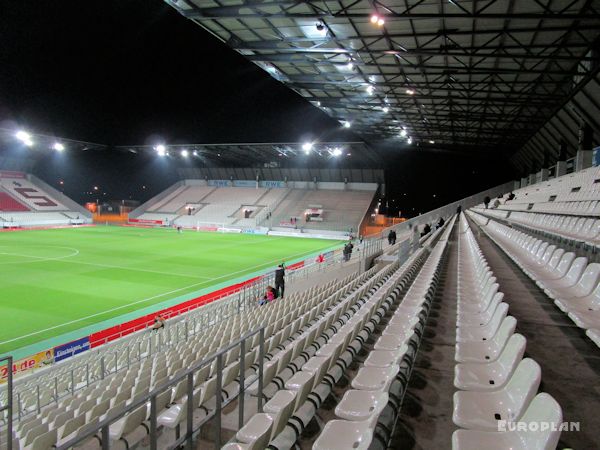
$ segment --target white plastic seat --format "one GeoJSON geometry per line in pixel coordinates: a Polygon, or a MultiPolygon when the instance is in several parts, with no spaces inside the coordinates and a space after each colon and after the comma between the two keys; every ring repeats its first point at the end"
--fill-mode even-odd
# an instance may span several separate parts
{"type": "Polygon", "coordinates": [[[355,389],[374,391],[382,390],[387,391],[389,387],[399,371],[399,365],[394,365],[383,368],[375,367],[367,367],[365,366],[361,367],[352,381],[351,386],[355,389]]]}
{"type": "Polygon", "coordinates": [[[271,435],[270,439],[272,439],[280,433],[284,428],[290,416],[295,405],[296,392],[285,390],[279,390],[264,406],[264,413],[269,414],[273,421],[271,435]]]}
{"type": "Polygon", "coordinates": [[[523,356],[525,350],[526,342],[525,337],[519,334],[514,334],[509,340],[501,354],[496,361],[484,364],[478,363],[460,363],[455,366],[455,371],[454,384],[456,388],[464,390],[470,390],[485,391],[496,390],[502,387],[512,375],[523,356]]]}
{"type": "Polygon", "coordinates": [[[541,382],[541,368],[534,360],[527,358],[522,360],[508,382],[502,389],[491,392],[459,391],[454,394],[454,403],[453,420],[456,425],[462,428],[484,430],[497,431],[498,420],[517,421],[534,397],[541,382]]]}
{"type": "Polygon", "coordinates": [[[586,335],[599,347],[600,347],[600,329],[589,329],[586,331],[586,335]]]}
{"type": "Polygon", "coordinates": [[[312,449],[317,450],[367,450],[373,438],[373,430],[369,421],[357,422],[358,421],[330,420],[325,426],[318,438],[314,443],[312,449]]]}
{"type": "Polygon", "coordinates": [[[395,351],[403,347],[409,339],[410,337],[403,334],[398,335],[392,334],[384,334],[377,340],[374,346],[374,350],[388,350],[395,351]]]}
{"type": "Polygon", "coordinates": [[[478,341],[485,341],[491,339],[496,333],[502,322],[507,315],[508,309],[508,304],[502,302],[497,308],[488,323],[482,326],[464,327],[457,328],[457,342],[478,341]]]}
{"type": "Polygon", "coordinates": [[[377,421],[377,418],[387,404],[389,397],[387,392],[383,391],[377,391],[355,390],[351,389],[346,392],[341,400],[335,408],[335,412],[336,416],[342,419],[353,421],[357,421],[370,420],[374,427],[373,420],[377,421]]]}
{"type": "Polygon", "coordinates": [[[487,324],[491,319],[497,308],[502,304],[502,300],[505,294],[502,293],[497,293],[489,303],[487,309],[479,313],[470,313],[472,314],[465,313],[458,315],[457,320],[457,327],[474,326],[482,326],[487,324]]]}
{"type": "Polygon", "coordinates": [[[364,362],[364,366],[381,367],[387,367],[395,364],[399,364],[405,354],[408,350],[407,344],[403,344],[402,346],[395,350],[372,350],[364,362]]]}
{"type": "Polygon", "coordinates": [[[549,395],[545,393],[539,393],[532,401],[519,422],[528,423],[536,423],[535,431],[525,430],[503,431],[458,430],[453,433],[452,440],[452,450],[504,450],[508,449],[515,450],[555,450],[561,434],[560,427],[562,420],[562,411],[558,403],[549,395]],[[540,423],[553,424],[542,430],[540,423]]]}
{"type": "Polygon", "coordinates": [[[594,263],[584,266],[587,262],[586,258],[581,259],[577,258],[574,262],[571,269],[565,278],[566,285],[551,287],[547,287],[545,291],[547,295],[554,299],[559,298],[563,298],[582,297],[590,294],[600,279],[600,264],[594,263]],[[579,262],[582,266],[581,270],[579,267],[579,262]]]}
{"type": "Polygon", "coordinates": [[[300,371],[293,375],[285,384],[285,389],[296,392],[296,402],[293,410],[296,411],[306,400],[313,387],[316,374],[304,371],[300,371]]]}
{"type": "Polygon", "coordinates": [[[274,419],[269,415],[264,413],[256,413],[249,420],[236,434],[236,439],[247,446],[243,446],[247,450],[253,450],[264,449],[268,444],[274,419]]]}
{"type": "Polygon", "coordinates": [[[510,337],[513,334],[516,327],[516,319],[511,316],[507,316],[503,321],[493,338],[487,341],[479,342],[456,342],[455,357],[456,362],[490,362],[496,360],[504,348],[510,337]]]}

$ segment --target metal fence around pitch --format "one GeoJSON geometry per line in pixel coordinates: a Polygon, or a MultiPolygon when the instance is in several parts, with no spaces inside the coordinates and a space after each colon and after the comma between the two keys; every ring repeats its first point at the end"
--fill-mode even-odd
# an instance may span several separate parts
{"type": "Polygon", "coordinates": [[[9,355],[8,357],[0,358],[0,369],[5,366],[7,371],[7,390],[8,394],[4,403],[0,402],[0,419],[3,419],[6,425],[6,432],[2,431],[4,427],[0,427],[0,448],[2,448],[5,439],[6,450],[12,450],[13,432],[13,363],[13,358],[9,355]]]}

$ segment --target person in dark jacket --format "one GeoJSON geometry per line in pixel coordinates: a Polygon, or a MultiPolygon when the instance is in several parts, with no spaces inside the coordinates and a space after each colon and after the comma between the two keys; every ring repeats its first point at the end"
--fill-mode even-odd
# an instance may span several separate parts
{"type": "Polygon", "coordinates": [[[388,244],[391,245],[392,245],[393,237],[393,230],[390,230],[388,234],[388,244]]]}
{"type": "Polygon", "coordinates": [[[396,231],[394,230],[391,231],[392,234],[392,238],[391,245],[395,245],[397,237],[396,231]]]}
{"type": "Polygon", "coordinates": [[[285,282],[285,268],[283,263],[278,266],[275,272],[275,292],[277,298],[284,298],[285,282]]]}

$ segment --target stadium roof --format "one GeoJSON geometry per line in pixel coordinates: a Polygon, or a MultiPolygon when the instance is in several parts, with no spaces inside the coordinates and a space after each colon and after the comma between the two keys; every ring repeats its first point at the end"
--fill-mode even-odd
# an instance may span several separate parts
{"type": "Polygon", "coordinates": [[[387,0],[383,1],[347,0],[294,1],[286,0],[165,0],[173,7],[311,102],[342,123],[349,122],[355,132],[369,142],[402,142],[410,136],[422,146],[455,151],[492,151],[510,154],[522,147],[599,67],[597,46],[600,33],[600,0],[472,0],[387,0]],[[403,128],[407,135],[399,136],[403,128]]]}

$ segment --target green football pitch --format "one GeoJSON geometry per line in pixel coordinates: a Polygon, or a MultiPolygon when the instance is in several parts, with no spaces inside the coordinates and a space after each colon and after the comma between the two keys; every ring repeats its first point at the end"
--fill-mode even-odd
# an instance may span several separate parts
{"type": "Polygon", "coordinates": [[[178,303],[262,270],[274,268],[281,261],[293,261],[335,246],[338,242],[327,240],[186,231],[180,234],[171,229],[154,229],[100,226],[63,229],[39,230],[0,233],[0,355],[78,330],[130,313],[153,307],[157,309],[169,301],[178,303]]]}

